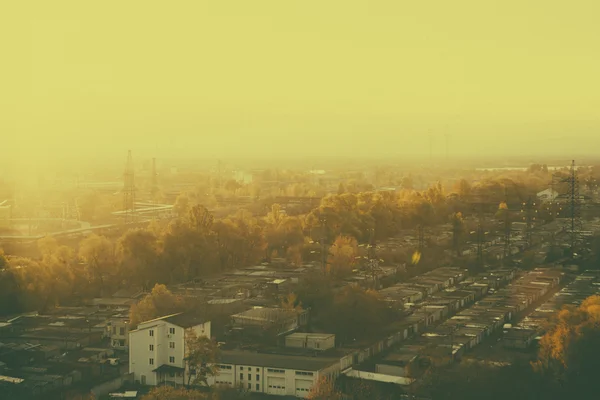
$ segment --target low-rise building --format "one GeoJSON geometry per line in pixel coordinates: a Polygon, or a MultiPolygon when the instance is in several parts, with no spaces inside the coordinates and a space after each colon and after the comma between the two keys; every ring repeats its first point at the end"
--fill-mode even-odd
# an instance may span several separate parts
{"type": "Polygon", "coordinates": [[[127,350],[129,347],[129,335],[130,325],[128,317],[112,317],[107,324],[108,335],[110,339],[110,343],[113,348],[120,350],[127,350]]]}
{"type": "Polygon", "coordinates": [[[335,335],[331,334],[309,333],[294,333],[285,337],[285,347],[300,348],[322,351],[328,350],[335,347],[335,335]]]}
{"type": "Polygon", "coordinates": [[[293,396],[304,398],[308,395],[311,389],[321,376],[332,377],[337,376],[341,369],[341,360],[337,357],[316,357],[296,356],[238,351],[221,351],[218,374],[209,380],[209,384],[230,387],[242,387],[249,392],[293,396]]]}
{"type": "Polygon", "coordinates": [[[197,336],[211,337],[211,321],[206,321],[200,316],[188,313],[179,313],[140,323],[136,329],[129,332],[129,371],[134,374],[134,380],[144,385],[156,385],[167,382],[183,384],[190,375],[195,373],[187,368],[184,359],[186,355],[185,334],[188,329],[194,330],[197,336]]]}

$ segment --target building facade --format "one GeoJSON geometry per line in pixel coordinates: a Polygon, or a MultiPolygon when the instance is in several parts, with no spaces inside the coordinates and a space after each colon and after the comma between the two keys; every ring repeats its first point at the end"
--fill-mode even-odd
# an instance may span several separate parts
{"type": "Polygon", "coordinates": [[[127,350],[129,347],[129,328],[130,326],[128,318],[111,318],[107,326],[108,331],[108,335],[110,339],[111,347],[118,350],[127,350]]]}
{"type": "Polygon", "coordinates": [[[193,329],[198,337],[204,336],[211,338],[211,325],[209,321],[203,321],[197,318],[190,317],[182,313],[163,317],[141,323],[136,329],[129,332],[129,370],[134,376],[134,380],[140,384],[153,386],[168,382],[176,384],[183,384],[187,383],[189,376],[184,359],[186,354],[185,343],[185,333],[187,329],[193,329]]]}
{"type": "Polygon", "coordinates": [[[301,398],[307,397],[311,389],[317,382],[320,377],[325,376],[332,378],[339,375],[342,364],[340,358],[300,357],[277,354],[265,354],[235,351],[223,351],[217,375],[209,379],[209,384],[228,387],[241,387],[250,392],[286,396],[295,396],[301,398]]]}

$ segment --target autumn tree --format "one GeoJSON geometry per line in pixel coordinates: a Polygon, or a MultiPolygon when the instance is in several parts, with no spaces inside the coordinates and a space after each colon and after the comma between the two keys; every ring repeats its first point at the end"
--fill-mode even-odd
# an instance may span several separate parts
{"type": "Polygon", "coordinates": [[[295,293],[291,292],[290,291],[281,301],[281,307],[286,310],[301,311],[302,311],[302,304],[298,297],[295,293]]]}
{"type": "Polygon", "coordinates": [[[365,339],[375,335],[394,318],[392,311],[376,291],[368,290],[364,290],[356,285],[347,285],[337,292],[334,297],[331,306],[319,316],[319,324],[323,330],[336,334],[336,339],[342,342],[365,339]]]}
{"type": "Polygon", "coordinates": [[[104,293],[106,279],[115,273],[116,263],[115,253],[113,243],[105,237],[92,234],[80,242],[79,247],[79,257],[86,262],[86,272],[89,280],[99,283],[100,289],[101,297],[104,293]]]}
{"type": "Polygon", "coordinates": [[[0,249],[0,270],[5,268],[9,266],[8,258],[6,256],[3,249],[0,249]]]}
{"type": "Polygon", "coordinates": [[[219,351],[218,347],[214,341],[207,337],[203,336],[198,337],[196,333],[192,328],[185,331],[185,340],[186,352],[185,361],[188,368],[188,376],[187,385],[194,384],[202,384],[208,387],[208,378],[218,374],[218,367],[217,363],[219,358],[219,351]]]}
{"type": "Polygon", "coordinates": [[[240,266],[245,266],[249,264],[254,263],[261,259],[264,254],[266,247],[265,239],[262,228],[259,223],[258,219],[244,212],[239,212],[237,215],[221,220],[215,222],[214,229],[217,253],[219,258],[220,268],[223,270],[240,266]]]}
{"type": "Polygon", "coordinates": [[[140,400],[206,400],[210,399],[209,395],[203,392],[196,390],[186,388],[178,387],[179,388],[167,385],[154,387],[150,392],[142,396],[140,400]]]}
{"type": "Polygon", "coordinates": [[[552,327],[543,337],[540,343],[539,359],[534,365],[535,369],[546,376],[556,380],[581,393],[592,392],[588,390],[598,390],[599,386],[595,377],[596,373],[600,368],[600,360],[597,355],[600,351],[600,296],[592,296],[583,301],[579,307],[564,307],[557,315],[552,323],[552,327]]]}
{"type": "Polygon", "coordinates": [[[174,214],[180,218],[184,218],[188,215],[190,210],[192,206],[191,201],[187,193],[181,193],[176,199],[173,208],[174,214]]]}
{"type": "Polygon", "coordinates": [[[460,179],[456,184],[454,187],[454,190],[458,196],[462,199],[466,199],[471,193],[471,184],[465,179],[460,179]]]}
{"type": "MultiPolygon", "coordinates": [[[[44,309],[54,307],[68,300],[73,294],[76,286],[74,286],[77,261],[73,249],[67,246],[58,244],[57,240],[53,237],[46,237],[39,240],[37,244],[42,255],[42,259],[39,265],[44,271],[44,278],[43,282],[37,279],[46,290],[44,309]]],[[[30,274],[34,268],[33,266],[29,270],[30,274]]]]}
{"type": "Polygon", "coordinates": [[[306,398],[312,400],[342,400],[342,393],[336,389],[334,381],[325,377],[321,377],[311,388],[306,398]]]}
{"type": "Polygon", "coordinates": [[[203,275],[207,275],[214,272],[213,266],[217,261],[216,247],[217,247],[214,234],[206,228],[201,228],[197,225],[178,220],[171,223],[162,238],[163,246],[162,259],[163,265],[168,266],[169,281],[175,281],[184,282],[203,275]]]}
{"type": "Polygon", "coordinates": [[[300,247],[304,241],[303,229],[301,220],[297,217],[290,217],[283,213],[279,204],[273,204],[270,211],[265,218],[266,225],[264,233],[267,246],[266,250],[268,255],[275,251],[279,256],[289,256],[289,259],[293,259],[297,263],[301,262],[300,251],[300,247]]]}
{"type": "Polygon", "coordinates": [[[462,213],[458,212],[454,213],[450,216],[450,222],[452,226],[453,236],[452,234],[453,248],[458,256],[462,255],[461,254],[461,247],[466,231],[466,227],[462,213]]]}
{"type": "Polygon", "coordinates": [[[159,268],[158,262],[160,253],[158,238],[155,234],[147,230],[139,229],[133,229],[125,233],[119,240],[117,246],[117,252],[121,265],[121,271],[125,279],[131,284],[138,284],[144,289],[149,289],[155,283],[165,281],[163,273],[159,268]]]}
{"type": "Polygon", "coordinates": [[[147,295],[136,304],[132,305],[130,311],[130,322],[133,327],[138,325],[139,323],[159,317],[176,313],[183,311],[185,306],[183,299],[179,296],[175,295],[168,290],[165,285],[160,284],[156,284],[149,295],[147,295]]]}
{"type": "Polygon", "coordinates": [[[346,236],[338,236],[338,237],[330,248],[329,253],[327,269],[328,273],[335,277],[343,277],[351,274],[354,267],[355,267],[358,254],[358,245],[356,239],[346,236]]]}

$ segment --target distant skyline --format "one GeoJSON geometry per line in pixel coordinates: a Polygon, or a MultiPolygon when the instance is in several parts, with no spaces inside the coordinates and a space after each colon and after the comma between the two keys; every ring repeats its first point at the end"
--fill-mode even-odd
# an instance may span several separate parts
{"type": "Polygon", "coordinates": [[[450,134],[451,157],[562,156],[566,159],[592,154],[600,147],[600,25],[600,4],[594,0],[465,1],[413,2],[393,0],[267,1],[106,1],[98,3],[77,0],[25,1],[3,3],[0,15],[0,34],[5,38],[0,77],[0,129],[4,151],[13,162],[42,164],[78,153],[79,158],[107,157],[124,160],[128,148],[138,157],[284,157],[429,157],[429,134],[434,136],[433,155],[445,158],[445,134],[450,134]]]}

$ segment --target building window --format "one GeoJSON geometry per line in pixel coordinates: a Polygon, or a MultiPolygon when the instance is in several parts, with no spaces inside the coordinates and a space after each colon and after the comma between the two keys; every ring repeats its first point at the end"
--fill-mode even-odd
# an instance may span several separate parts
{"type": "Polygon", "coordinates": [[[248,380],[251,380],[251,374],[248,374],[248,380]]]}
{"type": "Polygon", "coordinates": [[[171,363],[175,363],[175,357],[171,356],[169,358],[169,362],[171,363]]]}
{"type": "Polygon", "coordinates": [[[248,390],[251,390],[251,385],[252,387],[251,383],[248,383],[248,390]]]}
{"type": "Polygon", "coordinates": [[[244,369],[244,368],[242,365],[240,368],[240,371],[243,371],[244,369]]]}
{"type": "Polygon", "coordinates": [[[243,373],[240,373],[240,380],[243,380],[243,373]]]}
{"type": "Polygon", "coordinates": [[[313,376],[313,372],[297,371],[295,373],[296,375],[309,376],[313,376]]]}
{"type": "Polygon", "coordinates": [[[274,373],[285,373],[285,370],[277,369],[267,369],[267,372],[274,373]]]}
{"type": "Polygon", "coordinates": [[[258,384],[256,384],[256,391],[259,391],[260,389],[260,385],[258,384]]]}
{"type": "Polygon", "coordinates": [[[120,330],[120,334],[121,336],[125,335],[125,329],[124,327],[120,327],[119,330],[120,330]]]}
{"type": "Polygon", "coordinates": [[[149,346],[149,351],[154,351],[154,346],[155,345],[151,344],[149,346]]]}
{"type": "Polygon", "coordinates": [[[151,358],[149,360],[149,365],[154,365],[154,360],[155,359],[151,358]]]}
{"type": "Polygon", "coordinates": [[[258,368],[256,368],[256,372],[259,372],[261,370],[258,368]]]}
{"type": "Polygon", "coordinates": [[[169,342],[169,348],[174,349],[175,347],[175,342],[169,342]]]}
{"type": "Polygon", "coordinates": [[[256,378],[256,380],[259,381],[260,379],[259,375],[257,373],[256,378]]]}
{"type": "Polygon", "coordinates": [[[170,377],[173,378],[175,377],[175,373],[174,372],[170,372],[170,377]]]}
{"type": "Polygon", "coordinates": [[[154,335],[154,330],[149,330],[149,336],[153,337],[154,335]]]}
{"type": "Polygon", "coordinates": [[[175,334],[175,328],[169,328],[169,333],[171,334],[175,334]]]}

